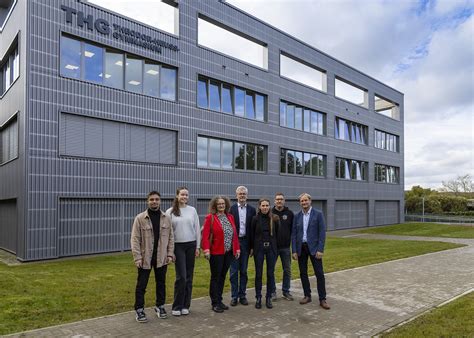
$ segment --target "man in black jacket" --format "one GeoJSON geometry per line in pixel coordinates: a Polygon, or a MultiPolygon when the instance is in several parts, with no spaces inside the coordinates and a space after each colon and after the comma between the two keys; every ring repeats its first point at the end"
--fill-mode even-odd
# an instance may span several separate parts
{"type": "Polygon", "coordinates": [[[245,186],[239,186],[236,190],[237,203],[231,206],[230,212],[234,218],[237,233],[239,237],[239,241],[241,253],[239,258],[233,261],[230,267],[231,297],[232,297],[231,306],[236,306],[239,300],[242,305],[248,305],[248,301],[246,297],[246,288],[248,279],[247,274],[249,254],[249,238],[251,221],[256,212],[255,208],[247,204],[248,190],[245,186]],[[239,281],[239,274],[240,276],[240,284],[239,281]]]}
{"type": "MultiPolygon", "coordinates": [[[[280,217],[280,224],[279,231],[277,235],[277,242],[278,248],[277,257],[280,257],[283,269],[283,273],[282,294],[284,299],[292,301],[293,297],[290,292],[291,274],[291,252],[290,250],[291,236],[294,214],[289,208],[285,206],[285,198],[282,192],[275,193],[274,206],[271,213],[280,217]]],[[[274,285],[273,300],[276,300],[276,287],[274,285]]]]}

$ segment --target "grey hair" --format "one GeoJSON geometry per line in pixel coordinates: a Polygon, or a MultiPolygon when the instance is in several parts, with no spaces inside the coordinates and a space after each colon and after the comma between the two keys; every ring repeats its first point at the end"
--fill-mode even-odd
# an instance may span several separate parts
{"type": "Polygon", "coordinates": [[[248,194],[248,189],[244,186],[238,186],[236,189],[236,193],[240,192],[238,191],[243,191],[248,194]]]}
{"type": "Polygon", "coordinates": [[[312,199],[311,195],[307,193],[303,193],[299,195],[298,200],[301,200],[301,198],[306,197],[311,201],[312,199]]]}

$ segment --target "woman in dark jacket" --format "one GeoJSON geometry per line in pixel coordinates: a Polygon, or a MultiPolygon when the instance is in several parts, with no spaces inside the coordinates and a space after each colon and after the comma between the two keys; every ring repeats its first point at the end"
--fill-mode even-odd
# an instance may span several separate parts
{"type": "Polygon", "coordinates": [[[212,310],[219,313],[229,309],[222,301],[222,296],[227,272],[234,258],[238,259],[240,252],[239,242],[234,220],[233,216],[229,213],[230,205],[230,200],[226,197],[220,196],[216,196],[210,201],[209,208],[209,213],[206,217],[203,227],[201,245],[205,258],[209,260],[211,271],[211,277],[209,291],[212,304],[212,310]]]}
{"type": "Polygon", "coordinates": [[[274,270],[277,256],[277,236],[279,225],[279,217],[272,214],[270,207],[270,200],[265,198],[259,199],[257,214],[252,220],[250,234],[250,256],[254,256],[256,274],[255,276],[256,308],[260,309],[262,305],[261,301],[262,295],[261,293],[262,287],[263,264],[266,259],[267,280],[266,301],[266,308],[273,308],[271,297],[273,290],[273,286],[275,282],[274,270]]]}

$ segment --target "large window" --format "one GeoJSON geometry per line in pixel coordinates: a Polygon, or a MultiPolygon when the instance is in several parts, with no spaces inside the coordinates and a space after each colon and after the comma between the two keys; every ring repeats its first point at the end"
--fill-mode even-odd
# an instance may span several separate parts
{"type": "Polygon", "coordinates": [[[375,95],[375,112],[389,117],[398,120],[400,120],[400,113],[398,104],[395,103],[389,100],[383,98],[379,96],[375,95]]]}
{"type": "Polygon", "coordinates": [[[376,148],[384,149],[390,151],[394,152],[398,152],[399,150],[399,136],[398,136],[384,132],[379,130],[375,130],[375,140],[374,144],[376,148]]]}
{"type": "Polygon", "coordinates": [[[148,1],[150,0],[134,0],[134,2],[113,0],[84,0],[90,3],[97,5],[133,19],[151,26],[179,36],[179,11],[178,6],[174,1],[158,0],[148,1]]]}
{"type": "Polygon", "coordinates": [[[76,39],[66,36],[61,36],[61,49],[60,72],[62,76],[83,80],[115,88],[122,89],[133,92],[153,96],[172,101],[176,101],[177,79],[177,72],[176,68],[160,64],[156,62],[98,45],[76,39]]]}
{"type": "Polygon", "coordinates": [[[321,135],[325,135],[326,125],[326,114],[319,112],[300,106],[284,101],[280,101],[280,125],[285,127],[292,128],[321,135]]]}
{"type": "Polygon", "coordinates": [[[350,83],[342,79],[336,78],[335,81],[335,96],[355,104],[363,107],[368,108],[368,94],[365,89],[361,89],[350,83]]]}
{"type": "Polygon", "coordinates": [[[260,94],[252,91],[215,80],[199,76],[198,83],[197,103],[198,107],[235,115],[261,121],[265,121],[266,113],[265,95],[260,94]]]}
{"type": "Polygon", "coordinates": [[[18,45],[12,48],[10,52],[6,54],[2,61],[0,59],[0,96],[2,96],[11,86],[19,76],[19,58],[18,45]]]}
{"type": "Polygon", "coordinates": [[[18,157],[18,126],[17,115],[9,119],[4,125],[0,125],[0,165],[10,161],[18,157]]]}
{"type": "Polygon", "coordinates": [[[341,158],[336,158],[335,169],[336,174],[336,178],[341,179],[360,181],[368,181],[368,162],[361,161],[341,158]]]}
{"type": "Polygon", "coordinates": [[[125,123],[66,113],[61,113],[59,140],[60,155],[91,158],[166,164],[176,165],[177,149],[177,132],[175,131],[125,123]]]}
{"type": "Polygon", "coordinates": [[[268,53],[267,46],[263,43],[259,41],[208,18],[200,16],[198,19],[198,44],[212,49],[264,69],[268,69],[268,53]]]}
{"type": "Polygon", "coordinates": [[[368,127],[364,125],[337,117],[335,119],[335,138],[338,139],[348,141],[355,143],[367,145],[368,143],[368,127]]]}
{"type": "Polygon", "coordinates": [[[280,54],[280,75],[287,78],[298,82],[318,90],[322,91],[326,91],[326,73],[316,68],[301,62],[295,59],[284,54],[280,54]]]}
{"type": "Polygon", "coordinates": [[[240,170],[262,172],[266,172],[266,147],[261,145],[243,143],[227,140],[199,136],[197,142],[197,166],[203,168],[207,168],[229,170],[240,170]]]}
{"type": "Polygon", "coordinates": [[[281,149],[280,158],[280,173],[287,174],[310,176],[325,177],[325,156],[323,155],[298,151],[295,150],[281,149]]]}
{"type": "Polygon", "coordinates": [[[399,182],[399,169],[398,167],[380,164],[375,164],[375,182],[398,184],[399,182]]]}

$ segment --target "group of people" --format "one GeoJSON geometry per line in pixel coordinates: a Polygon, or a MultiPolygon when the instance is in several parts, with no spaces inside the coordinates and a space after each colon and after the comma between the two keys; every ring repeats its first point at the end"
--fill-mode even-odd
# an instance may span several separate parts
{"type": "Polygon", "coordinates": [[[209,292],[213,312],[221,313],[230,308],[224,304],[222,296],[227,274],[230,268],[231,298],[230,306],[249,305],[246,295],[248,276],[247,272],[249,257],[253,257],[255,265],[255,308],[260,309],[262,305],[262,279],[264,263],[266,263],[267,282],[265,298],[265,306],[271,309],[276,298],[275,267],[278,257],[280,257],[283,269],[282,297],[290,302],[294,299],[290,292],[291,274],[291,258],[298,261],[301,281],[304,292],[304,298],[300,300],[300,304],[306,304],[312,301],[310,284],[308,276],[308,258],[315,271],[320,306],[325,309],[330,309],[326,299],[325,280],[322,261],[324,251],[326,228],[322,213],[311,206],[311,196],[305,192],[299,196],[301,210],[295,214],[286,206],[283,193],[276,193],[273,208],[268,198],[260,198],[256,209],[247,203],[248,191],[245,186],[239,186],[236,190],[237,203],[232,205],[227,196],[216,196],[209,202],[209,213],[206,217],[201,231],[199,219],[196,209],[188,204],[189,190],[185,187],[178,188],[171,207],[165,213],[160,209],[161,195],[156,191],[150,192],[147,197],[147,210],[137,215],[132,226],[131,241],[131,249],[138,274],[135,295],[136,321],[147,322],[144,297],[150,274],[153,268],[156,282],[156,305],[154,309],[159,318],[167,318],[167,313],[164,307],[166,274],[168,264],[175,262],[176,278],[174,288],[174,299],[171,313],[175,316],[188,315],[190,312],[195,258],[199,256],[201,251],[209,262],[211,274],[209,292]]]}

